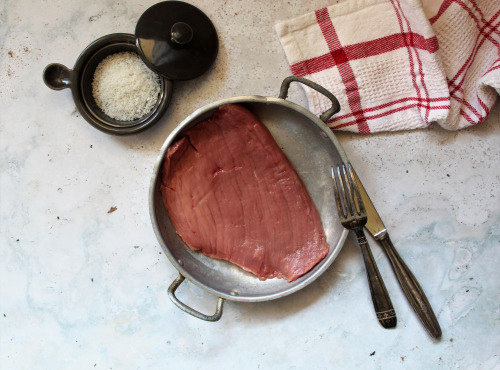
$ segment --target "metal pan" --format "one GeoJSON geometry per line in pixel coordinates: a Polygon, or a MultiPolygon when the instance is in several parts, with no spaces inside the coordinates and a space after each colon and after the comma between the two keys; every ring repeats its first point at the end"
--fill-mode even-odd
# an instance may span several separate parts
{"type": "Polygon", "coordinates": [[[179,124],[168,137],[162,147],[155,165],[149,193],[150,214],[154,230],[165,254],[181,275],[169,287],[169,295],[174,304],[189,314],[207,321],[216,321],[221,318],[224,300],[248,302],[266,301],[286,296],[303,288],[312,282],[330,266],[340,251],[348,233],[341,225],[338,218],[331,181],[331,167],[347,159],[339,143],[325,122],[340,109],[337,99],[326,89],[308,80],[292,76],[284,79],[278,98],[257,96],[241,96],[217,101],[195,111],[179,124]],[[267,127],[294,167],[307,188],[320,214],[330,249],[328,255],[306,274],[290,283],[282,279],[271,279],[262,281],[252,274],[228,262],[210,258],[187,247],[176,232],[162,203],[160,189],[163,159],[168,148],[183,135],[185,131],[207,118],[219,107],[231,103],[242,104],[252,111],[267,127]],[[292,81],[298,81],[318,91],[328,97],[332,103],[332,107],[321,115],[321,119],[299,105],[286,100],[289,86],[292,81]],[[195,310],[179,300],[174,293],[185,278],[205,290],[218,297],[216,312],[212,315],[206,315],[195,310]]]}

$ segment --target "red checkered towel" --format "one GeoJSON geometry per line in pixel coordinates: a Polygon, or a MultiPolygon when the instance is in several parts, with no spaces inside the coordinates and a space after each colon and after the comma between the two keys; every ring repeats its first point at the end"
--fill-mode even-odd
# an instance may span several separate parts
{"type": "MultiPolygon", "coordinates": [[[[341,104],[341,110],[328,123],[330,128],[365,133],[423,128],[435,121],[450,131],[482,122],[494,104],[500,91],[500,0],[428,0],[423,3],[418,0],[349,0],[276,25],[276,30],[294,75],[311,79],[334,93],[341,104]]],[[[305,86],[310,111],[319,114],[330,107],[329,99],[305,86]]]]}

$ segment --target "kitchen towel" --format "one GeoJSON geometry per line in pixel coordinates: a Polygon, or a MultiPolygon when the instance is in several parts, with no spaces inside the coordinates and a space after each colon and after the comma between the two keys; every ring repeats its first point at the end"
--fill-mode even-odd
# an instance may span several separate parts
{"type": "MultiPolygon", "coordinates": [[[[500,0],[428,0],[423,2],[418,0],[348,0],[287,21],[276,24],[275,28],[294,75],[307,78],[329,89],[339,100],[342,109],[327,123],[332,129],[366,133],[424,128],[435,122],[447,129],[454,130],[471,126],[484,120],[500,93],[500,0]]],[[[310,110],[319,115],[332,105],[326,97],[312,89],[304,86],[310,110]]]]}

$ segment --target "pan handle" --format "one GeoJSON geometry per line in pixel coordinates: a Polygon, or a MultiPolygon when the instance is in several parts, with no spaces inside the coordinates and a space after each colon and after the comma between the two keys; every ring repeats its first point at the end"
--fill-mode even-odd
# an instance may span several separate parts
{"type": "Polygon", "coordinates": [[[320,118],[323,122],[327,123],[328,119],[329,119],[340,110],[340,105],[336,97],[329,91],[320,85],[314,82],[304,78],[295,76],[289,76],[283,80],[280,91],[279,98],[286,99],[290,83],[295,81],[303,84],[311,88],[324,95],[331,100],[332,104],[331,108],[321,114],[320,118]]]}
{"type": "Polygon", "coordinates": [[[224,299],[220,297],[218,299],[215,313],[211,316],[206,315],[188,306],[182,302],[175,296],[175,292],[184,280],[186,278],[180,274],[173,282],[168,289],[168,293],[169,297],[174,304],[182,310],[187,313],[197,318],[207,321],[217,321],[221,318],[223,311],[223,307],[224,299]]]}

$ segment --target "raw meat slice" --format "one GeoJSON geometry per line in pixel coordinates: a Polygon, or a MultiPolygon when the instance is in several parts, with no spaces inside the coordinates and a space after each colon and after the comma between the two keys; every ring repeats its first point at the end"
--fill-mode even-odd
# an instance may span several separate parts
{"type": "Polygon", "coordinates": [[[256,275],[262,280],[276,277],[293,281],[310,270],[327,255],[329,249],[319,214],[304,185],[268,130],[253,113],[241,105],[229,104],[220,107],[211,117],[185,132],[184,136],[168,149],[164,160],[161,189],[162,199],[177,232],[187,245],[195,250],[200,250],[208,256],[229,261],[256,275]]]}

